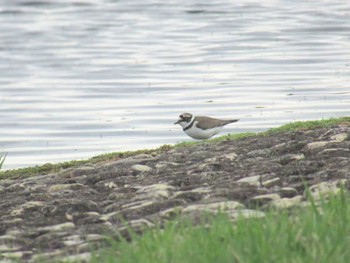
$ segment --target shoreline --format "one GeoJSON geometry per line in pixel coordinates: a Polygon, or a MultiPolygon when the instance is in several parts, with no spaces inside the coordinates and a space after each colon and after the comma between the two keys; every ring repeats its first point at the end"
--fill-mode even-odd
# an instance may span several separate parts
{"type": "Polygon", "coordinates": [[[73,160],[55,163],[46,163],[46,164],[7,170],[0,170],[0,180],[6,178],[16,178],[32,176],[40,174],[47,174],[59,171],[63,169],[78,167],[89,163],[94,164],[100,164],[134,156],[143,153],[149,154],[153,152],[158,154],[163,153],[177,147],[181,147],[203,143],[216,142],[226,140],[235,140],[252,136],[261,136],[268,135],[272,133],[283,132],[288,132],[306,129],[311,129],[325,127],[330,127],[335,125],[346,124],[346,123],[350,124],[350,117],[341,117],[339,118],[333,118],[317,120],[292,122],[275,128],[272,128],[266,131],[257,133],[250,132],[224,135],[215,137],[205,141],[195,141],[182,142],[172,145],[165,144],[153,149],[142,149],[133,151],[115,152],[108,153],[97,155],[87,159],[79,160],[73,160]]]}

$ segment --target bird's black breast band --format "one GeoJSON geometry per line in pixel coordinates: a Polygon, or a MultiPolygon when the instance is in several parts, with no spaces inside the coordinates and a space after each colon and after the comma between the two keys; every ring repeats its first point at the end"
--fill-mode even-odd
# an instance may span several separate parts
{"type": "Polygon", "coordinates": [[[193,125],[195,121],[195,119],[193,119],[193,120],[187,127],[183,128],[183,131],[185,131],[191,128],[193,125]]]}

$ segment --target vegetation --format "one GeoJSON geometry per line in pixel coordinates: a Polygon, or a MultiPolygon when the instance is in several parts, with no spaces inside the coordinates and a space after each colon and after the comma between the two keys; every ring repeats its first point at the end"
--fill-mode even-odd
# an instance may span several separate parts
{"type": "Polygon", "coordinates": [[[94,256],[91,262],[124,263],[140,262],[147,263],[161,262],[188,263],[196,262],[207,263],[215,262],[220,263],[234,262],[239,263],[299,263],[310,262],[327,263],[331,262],[344,263],[349,262],[350,252],[350,226],[349,222],[350,216],[350,199],[343,192],[339,195],[334,196],[327,202],[323,201],[317,208],[313,202],[309,207],[297,210],[280,212],[269,210],[264,218],[247,219],[241,218],[234,224],[223,214],[207,219],[198,225],[194,225],[189,221],[175,221],[167,222],[163,228],[149,229],[140,236],[131,232],[132,239],[131,243],[124,239],[114,243],[111,248],[105,250],[94,256]]]}
{"type": "MultiPolygon", "coordinates": [[[[158,153],[165,152],[176,147],[184,147],[204,142],[200,141],[191,141],[189,142],[184,142],[173,145],[164,145],[156,149],[139,150],[135,151],[120,152],[116,152],[99,155],[86,160],[76,160],[54,164],[49,163],[44,165],[18,169],[5,171],[0,171],[0,178],[12,178],[27,177],[39,174],[45,174],[57,172],[64,168],[76,167],[88,163],[102,163],[143,153],[158,153]]],[[[265,132],[259,133],[250,133],[252,132],[236,134],[231,134],[218,137],[206,141],[203,143],[211,142],[215,142],[227,140],[235,140],[252,136],[266,136],[275,133],[302,130],[313,129],[321,127],[329,127],[337,125],[350,125],[350,117],[344,117],[340,118],[334,118],[322,120],[299,122],[290,123],[277,128],[273,128],[265,132]]]]}
{"type": "Polygon", "coordinates": [[[0,155],[0,169],[1,169],[6,158],[6,154],[2,153],[0,155]]]}

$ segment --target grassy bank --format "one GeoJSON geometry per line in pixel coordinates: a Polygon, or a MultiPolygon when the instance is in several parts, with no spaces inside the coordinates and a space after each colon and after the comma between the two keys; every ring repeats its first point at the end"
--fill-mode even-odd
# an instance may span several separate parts
{"type": "MultiPolygon", "coordinates": [[[[177,145],[164,145],[158,148],[123,152],[116,152],[99,155],[86,160],[82,160],[76,161],[77,160],[53,164],[50,163],[39,166],[30,167],[4,171],[0,171],[0,178],[12,178],[27,177],[40,174],[46,174],[60,171],[62,169],[73,167],[77,167],[84,164],[91,163],[100,163],[107,162],[143,153],[160,153],[165,152],[175,147],[182,147],[204,142],[191,141],[175,144],[177,145]]],[[[302,130],[313,129],[323,127],[330,127],[338,125],[350,125],[350,117],[344,117],[340,118],[334,118],[322,120],[299,122],[290,123],[276,128],[273,128],[265,132],[257,133],[249,133],[251,132],[244,133],[225,135],[208,140],[205,142],[214,142],[226,140],[235,140],[250,136],[267,136],[275,133],[302,130]]]]}
{"type": "Polygon", "coordinates": [[[349,263],[350,253],[349,247],[350,243],[350,199],[343,194],[331,197],[329,202],[324,202],[319,208],[313,205],[299,210],[279,212],[269,211],[264,219],[239,219],[236,224],[232,224],[225,215],[219,215],[211,219],[209,224],[202,224],[195,226],[188,222],[171,221],[166,224],[163,229],[146,230],[142,236],[133,235],[131,243],[124,240],[115,244],[109,249],[103,251],[99,256],[95,256],[91,262],[146,263],[179,263],[190,263],[194,262],[209,263],[225,263],[229,262],[244,263],[305,263],[310,262],[327,263],[331,262],[342,263],[349,263]]]}

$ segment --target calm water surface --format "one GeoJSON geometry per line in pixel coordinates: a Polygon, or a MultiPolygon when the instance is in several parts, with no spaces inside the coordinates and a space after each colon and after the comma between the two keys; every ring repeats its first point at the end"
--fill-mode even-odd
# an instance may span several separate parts
{"type": "Polygon", "coordinates": [[[8,152],[4,169],[68,160],[87,158],[101,153],[146,148],[188,140],[179,127],[172,125],[180,113],[185,111],[222,118],[241,118],[239,122],[226,127],[226,132],[260,131],[292,121],[344,116],[350,116],[350,3],[344,0],[324,1],[295,1],[289,0],[241,1],[214,0],[207,3],[197,0],[160,1],[120,0],[1,0],[0,8],[0,152],[8,152]]]}

